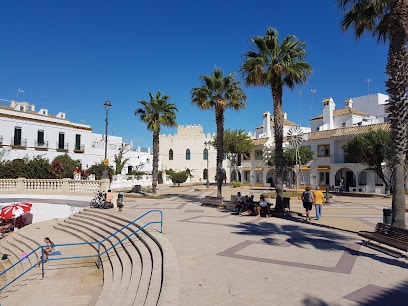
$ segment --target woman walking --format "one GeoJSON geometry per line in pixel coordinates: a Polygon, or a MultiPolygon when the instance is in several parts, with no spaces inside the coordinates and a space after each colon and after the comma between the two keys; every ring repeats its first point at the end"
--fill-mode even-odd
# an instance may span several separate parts
{"type": "Polygon", "coordinates": [[[311,187],[307,186],[302,194],[302,197],[301,197],[303,204],[304,209],[305,207],[306,213],[306,220],[311,221],[310,212],[312,209],[313,204],[314,200],[312,192],[311,193],[310,188],[311,187]]]}

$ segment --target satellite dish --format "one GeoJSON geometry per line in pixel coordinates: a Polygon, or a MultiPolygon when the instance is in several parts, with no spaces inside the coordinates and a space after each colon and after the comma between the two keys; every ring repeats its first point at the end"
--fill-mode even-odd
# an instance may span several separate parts
{"type": "Polygon", "coordinates": [[[289,129],[287,136],[287,139],[289,143],[292,147],[296,147],[296,148],[303,142],[304,138],[304,134],[302,130],[299,126],[297,126],[289,129]]]}

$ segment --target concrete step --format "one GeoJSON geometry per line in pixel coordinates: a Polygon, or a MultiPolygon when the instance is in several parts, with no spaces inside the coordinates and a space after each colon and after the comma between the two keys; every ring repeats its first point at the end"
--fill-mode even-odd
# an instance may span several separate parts
{"type": "MultiPolygon", "coordinates": [[[[157,247],[154,241],[141,230],[139,233],[133,236],[130,240],[138,250],[141,261],[142,274],[138,277],[134,274],[127,287],[123,286],[125,293],[122,299],[122,303],[126,305],[141,304],[146,304],[149,299],[154,300],[154,304],[156,304],[161,290],[161,269],[154,264],[153,257],[162,254],[151,252],[157,247]]],[[[110,211],[100,210],[86,210],[78,214],[88,218],[95,218],[98,223],[107,223],[116,230],[117,229],[131,222],[131,219],[120,218],[116,215],[111,214],[110,211]]],[[[138,230],[140,228],[136,225],[130,225],[129,227],[123,230],[124,234],[128,235],[138,230]]],[[[118,294],[113,302],[118,302],[118,294]]]]}
{"type": "MultiPolygon", "coordinates": [[[[128,261],[122,260],[123,267],[122,278],[120,282],[113,282],[108,290],[104,289],[99,300],[108,303],[110,298],[115,299],[111,302],[120,302],[121,299],[127,295],[131,294],[132,291],[128,291],[129,284],[135,279],[139,280],[144,278],[140,277],[144,271],[142,256],[144,250],[139,250],[141,244],[137,241],[134,241],[135,238],[123,241],[122,244],[116,247],[118,250],[122,250],[128,257],[128,261]],[[113,297],[112,292],[116,292],[113,297]],[[139,247],[135,245],[139,243],[139,247]]],[[[85,226],[96,228],[105,233],[105,237],[117,231],[118,227],[113,224],[113,222],[105,221],[96,216],[91,215],[93,214],[86,214],[82,213],[71,217],[85,226]]],[[[109,238],[115,240],[114,244],[125,238],[130,232],[125,231],[117,233],[114,237],[109,238]]],[[[124,225],[120,224],[119,228],[124,225]]],[[[145,253],[144,257],[146,257],[145,253]]],[[[132,288],[133,292],[134,288],[132,288]]],[[[145,296],[146,292],[144,292],[145,296]]]]}

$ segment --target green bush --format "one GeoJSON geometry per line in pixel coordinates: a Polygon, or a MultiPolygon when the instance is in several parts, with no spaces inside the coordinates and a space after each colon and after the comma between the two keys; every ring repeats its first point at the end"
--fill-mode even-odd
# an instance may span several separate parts
{"type": "Polygon", "coordinates": [[[237,188],[242,186],[242,183],[234,180],[231,184],[231,185],[233,188],[237,188]]]}
{"type": "Polygon", "coordinates": [[[186,182],[187,179],[189,175],[188,174],[186,171],[182,171],[178,172],[172,172],[174,173],[170,174],[170,177],[173,183],[176,184],[180,185],[182,183],[186,182]]]}

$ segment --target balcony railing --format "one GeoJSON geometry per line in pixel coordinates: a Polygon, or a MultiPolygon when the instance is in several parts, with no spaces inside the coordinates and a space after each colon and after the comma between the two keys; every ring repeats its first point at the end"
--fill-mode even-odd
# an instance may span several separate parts
{"type": "Polygon", "coordinates": [[[11,139],[11,144],[13,149],[26,149],[27,145],[27,140],[25,138],[15,139],[13,136],[11,139]]]}
{"type": "Polygon", "coordinates": [[[48,141],[44,142],[41,142],[35,141],[35,149],[38,150],[48,150],[48,141]]]}
{"type": "Polygon", "coordinates": [[[67,152],[69,147],[69,144],[67,143],[63,143],[63,144],[59,142],[56,142],[56,151],[61,152],[67,152]]]}
{"type": "Polygon", "coordinates": [[[335,155],[331,155],[330,159],[331,163],[359,163],[351,156],[350,156],[343,154],[333,154],[335,155]]]}
{"type": "Polygon", "coordinates": [[[85,149],[85,145],[81,145],[79,146],[75,146],[74,153],[84,153],[85,149]]]}

